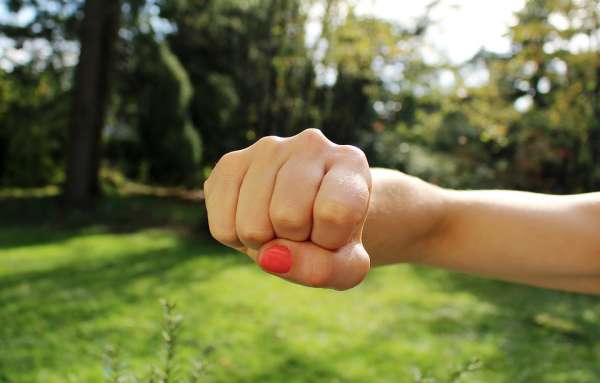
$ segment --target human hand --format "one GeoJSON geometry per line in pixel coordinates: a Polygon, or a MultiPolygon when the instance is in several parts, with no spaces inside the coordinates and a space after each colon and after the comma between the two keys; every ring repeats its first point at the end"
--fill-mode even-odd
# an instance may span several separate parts
{"type": "Polygon", "coordinates": [[[224,244],[247,254],[266,271],[292,282],[314,287],[324,287],[342,290],[352,288],[361,282],[369,271],[371,261],[360,240],[366,217],[371,193],[371,175],[366,157],[361,150],[353,146],[337,145],[328,140],[319,130],[310,129],[290,138],[265,137],[246,149],[231,152],[222,157],[205,183],[204,190],[210,230],[213,237],[224,244]]]}

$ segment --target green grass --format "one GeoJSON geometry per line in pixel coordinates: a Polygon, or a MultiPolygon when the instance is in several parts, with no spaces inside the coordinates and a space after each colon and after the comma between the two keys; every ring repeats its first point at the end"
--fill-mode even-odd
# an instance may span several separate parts
{"type": "Polygon", "coordinates": [[[483,362],[480,370],[463,375],[459,382],[600,382],[600,299],[546,291],[409,266],[397,266],[374,270],[362,285],[348,292],[317,290],[291,285],[263,273],[245,257],[217,245],[198,232],[202,226],[202,206],[165,199],[142,197],[110,197],[97,208],[93,216],[64,213],[52,198],[14,199],[0,201],[0,341],[0,382],[101,382],[104,378],[104,351],[109,344],[115,346],[129,370],[143,375],[158,359],[161,348],[161,297],[177,302],[177,311],[185,317],[179,339],[177,361],[183,374],[193,358],[206,361],[205,382],[413,382],[419,376],[441,382],[449,381],[454,371],[475,357],[483,362]]]}

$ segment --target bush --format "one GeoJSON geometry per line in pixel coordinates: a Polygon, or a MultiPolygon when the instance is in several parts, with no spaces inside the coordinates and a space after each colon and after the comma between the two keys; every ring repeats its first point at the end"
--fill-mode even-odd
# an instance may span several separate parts
{"type": "Polygon", "coordinates": [[[20,68],[13,71],[10,78],[4,78],[0,71],[0,182],[1,186],[22,187],[36,187],[60,183],[64,177],[63,168],[64,152],[63,154],[64,139],[67,123],[68,98],[60,88],[52,74],[36,73],[25,68],[20,68]]]}
{"type": "Polygon", "coordinates": [[[149,181],[170,184],[184,183],[188,185],[199,184],[201,176],[201,157],[202,153],[200,136],[193,126],[188,114],[188,108],[192,95],[192,88],[188,77],[184,69],[165,43],[158,43],[153,41],[146,42],[149,44],[144,75],[147,79],[145,88],[141,90],[139,102],[139,123],[138,127],[143,156],[149,167],[148,171],[149,181]]]}
{"type": "Polygon", "coordinates": [[[185,70],[165,42],[157,42],[153,36],[141,34],[133,40],[134,50],[134,63],[124,69],[120,76],[116,116],[115,120],[106,133],[106,153],[112,165],[118,167],[129,177],[150,183],[168,185],[199,186],[202,176],[201,162],[203,153],[201,136],[193,124],[189,114],[190,102],[192,98],[192,86],[185,70]]]}

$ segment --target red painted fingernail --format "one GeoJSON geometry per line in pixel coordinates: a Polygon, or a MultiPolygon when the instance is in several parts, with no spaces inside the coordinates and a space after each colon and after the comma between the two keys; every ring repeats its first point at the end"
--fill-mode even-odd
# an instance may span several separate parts
{"type": "Polygon", "coordinates": [[[281,274],[289,272],[292,266],[292,256],[290,251],[286,246],[276,245],[265,250],[260,258],[260,265],[264,270],[268,272],[281,274]]]}

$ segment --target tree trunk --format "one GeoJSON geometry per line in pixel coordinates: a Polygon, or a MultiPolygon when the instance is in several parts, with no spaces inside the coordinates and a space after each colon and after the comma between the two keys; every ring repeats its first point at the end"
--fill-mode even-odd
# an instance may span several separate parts
{"type": "Polygon", "coordinates": [[[100,139],[105,120],[109,91],[109,76],[111,71],[115,44],[119,24],[120,6],[120,0],[86,0],[84,7],[84,15],[80,35],[80,56],[76,71],[73,92],[72,112],[70,126],[66,174],[65,199],[68,204],[74,206],[81,206],[88,205],[99,193],[100,139]]]}

